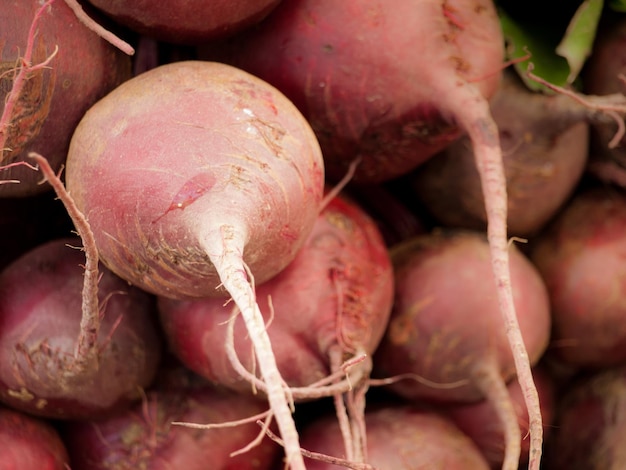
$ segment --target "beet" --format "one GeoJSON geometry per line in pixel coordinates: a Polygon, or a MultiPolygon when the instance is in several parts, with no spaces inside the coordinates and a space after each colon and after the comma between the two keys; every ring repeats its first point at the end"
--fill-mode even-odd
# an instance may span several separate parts
{"type": "MultiPolygon", "coordinates": [[[[375,355],[374,362],[376,377],[411,376],[388,386],[390,390],[408,399],[444,403],[472,402],[487,398],[493,405],[505,430],[507,449],[504,468],[517,469],[520,439],[519,427],[505,383],[515,378],[515,366],[500,315],[495,286],[490,282],[491,270],[488,244],[482,233],[465,231],[435,232],[408,240],[392,248],[396,289],[393,309],[388,329],[375,355]]],[[[535,364],[542,355],[548,343],[550,328],[550,313],[547,292],[539,273],[525,256],[512,245],[509,250],[513,291],[521,329],[531,364],[535,364]]]]}
{"type": "Polygon", "coordinates": [[[157,67],[125,82],[91,108],[80,122],[71,141],[66,180],[77,209],[87,217],[99,255],[106,266],[130,283],[158,295],[179,299],[231,295],[243,316],[268,392],[268,398],[286,444],[288,460],[299,470],[303,465],[297,442],[297,432],[263,319],[256,302],[253,285],[273,277],[295,257],[315,222],[323,196],[324,170],[320,148],[308,123],[289,100],[271,85],[241,70],[214,62],[182,61],[157,67]]]}
{"type": "MultiPolygon", "coordinates": [[[[430,410],[390,402],[382,405],[366,413],[366,420],[368,451],[368,463],[381,470],[420,470],[426,468],[444,468],[450,470],[485,470],[489,468],[484,458],[471,440],[448,419],[442,415],[430,410]]],[[[346,458],[342,453],[340,431],[337,423],[329,416],[320,415],[302,431],[302,448],[336,458],[346,458]]],[[[308,470],[333,470],[341,467],[322,461],[310,459],[307,464],[308,470]]]]}
{"type": "MultiPolygon", "coordinates": [[[[530,236],[538,233],[567,201],[580,181],[587,162],[588,150],[588,133],[587,110],[573,102],[569,96],[537,93],[529,90],[512,71],[508,71],[498,91],[490,102],[494,119],[498,125],[503,153],[503,162],[507,180],[508,214],[507,224],[509,236],[530,236]]],[[[467,137],[463,137],[418,168],[409,178],[419,200],[439,222],[450,227],[485,230],[487,223],[483,193],[470,141],[467,137]]]]}
{"type": "Polygon", "coordinates": [[[617,365],[626,360],[626,328],[623,323],[626,307],[622,299],[626,292],[623,280],[626,275],[626,269],[621,260],[626,247],[623,237],[624,227],[626,223],[626,196],[621,189],[604,187],[581,190],[545,231],[533,240],[530,255],[545,281],[550,296],[553,325],[550,352],[564,362],[575,367],[602,368],[617,365]]]}
{"type": "MultiPolygon", "coordinates": [[[[26,160],[30,151],[44,152],[54,170],[58,171],[65,161],[71,136],[81,117],[92,104],[130,76],[131,69],[129,58],[81,24],[71,9],[61,0],[42,2],[34,0],[12,0],[4,2],[0,12],[0,29],[2,33],[0,55],[0,147],[0,166],[26,160]],[[51,62],[45,67],[37,67],[49,58],[51,62]],[[16,69],[21,57],[27,62],[16,69]],[[28,72],[29,64],[36,68],[28,72]]],[[[39,184],[39,175],[27,167],[16,166],[1,173],[2,179],[17,180],[20,184],[0,184],[0,197],[34,195],[50,188],[39,184]]]]}
{"type": "Polygon", "coordinates": [[[136,32],[168,42],[179,44],[199,44],[217,38],[226,37],[261,21],[279,4],[281,0],[240,0],[236,1],[222,0],[208,3],[202,0],[188,0],[163,2],[159,0],[135,0],[131,2],[124,2],[113,0],[89,0],[89,2],[115,20],[136,32]]]}
{"type": "Polygon", "coordinates": [[[2,454],[0,458],[0,468],[10,470],[14,469],[25,470],[67,470],[69,466],[69,458],[65,445],[56,429],[48,422],[11,409],[0,406],[0,443],[2,447],[2,454]]]}
{"type": "Polygon", "coordinates": [[[106,269],[102,268],[99,289],[102,323],[96,346],[99,358],[96,368],[76,372],[75,356],[81,321],[84,254],[75,246],[80,246],[80,241],[74,238],[62,238],[42,244],[17,259],[0,273],[0,400],[15,408],[35,415],[60,419],[79,419],[96,417],[126,406],[140,397],[140,388],[148,386],[154,377],[160,359],[161,339],[156,327],[156,314],[154,297],[129,285],[106,269]]]}
{"type": "Polygon", "coordinates": [[[622,441],[626,428],[626,415],[623,410],[626,393],[626,369],[621,365],[580,377],[572,383],[560,398],[557,418],[555,423],[546,461],[547,470],[580,470],[621,469],[626,465],[622,441]]]}
{"type": "Polygon", "coordinates": [[[149,391],[143,402],[106,419],[65,423],[62,429],[62,434],[72,461],[72,470],[129,470],[134,469],[157,470],[181,469],[190,470],[203,470],[207,468],[218,470],[270,470],[280,455],[280,447],[267,438],[241,455],[231,456],[233,452],[241,450],[253,441],[262,429],[254,422],[213,429],[195,429],[173,424],[177,422],[193,424],[218,424],[248,418],[265,412],[266,408],[258,401],[206,386],[164,390],[156,389],[149,391]]]}

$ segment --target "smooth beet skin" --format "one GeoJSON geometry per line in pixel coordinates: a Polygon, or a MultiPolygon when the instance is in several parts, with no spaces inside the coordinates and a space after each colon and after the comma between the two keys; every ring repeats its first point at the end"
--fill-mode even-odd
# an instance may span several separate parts
{"type": "Polygon", "coordinates": [[[59,419],[81,419],[97,417],[126,406],[141,396],[141,388],[147,387],[154,377],[160,359],[161,341],[155,322],[155,306],[153,297],[129,285],[106,269],[102,270],[99,285],[99,297],[103,315],[98,341],[98,367],[73,376],[74,356],[81,319],[84,255],[80,249],[80,241],[74,238],[52,240],[31,250],[13,262],[0,273],[0,400],[15,408],[35,415],[59,419]]]}
{"type": "MultiPolygon", "coordinates": [[[[446,417],[435,412],[415,407],[387,402],[366,413],[365,422],[367,431],[368,453],[367,462],[380,470],[422,470],[427,468],[453,470],[487,470],[489,466],[474,443],[446,417]]],[[[303,446],[311,451],[339,458],[346,458],[342,452],[340,429],[333,417],[321,415],[303,430],[302,439],[303,446]]],[[[342,467],[310,458],[307,462],[307,470],[334,470],[342,467]]]]}
{"type": "Polygon", "coordinates": [[[250,422],[232,427],[208,429],[194,429],[172,424],[178,422],[194,424],[219,424],[252,417],[266,411],[266,407],[258,401],[204,385],[199,387],[149,391],[143,402],[103,420],[80,421],[64,424],[62,434],[72,461],[72,470],[208,470],[271,470],[280,457],[280,447],[268,438],[240,455],[231,457],[232,452],[241,450],[255,439],[261,429],[256,423],[250,422]]]}
{"type": "MultiPolygon", "coordinates": [[[[468,80],[481,96],[490,97],[497,90],[502,62],[504,41],[492,0],[408,0],[389,6],[386,2],[378,0],[356,2],[329,0],[291,0],[281,2],[268,18],[225,42],[205,46],[202,53],[242,68],[271,83],[283,92],[298,106],[315,130],[324,154],[328,177],[337,180],[344,176],[353,159],[362,157],[353,180],[363,182],[384,181],[403,174],[427,160],[461,135],[457,109],[449,106],[447,95],[456,96],[468,80]]],[[[463,106],[460,94],[457,104],[463,106]]]]}
{"type": "MultiPolygon", "coordinates": [[[[444,414],[452,419],[458,427],[474,441],[494,470],[501,469],[505,453],[503,431],[493,404],[488,401],[481,401],[476,403],[448,406],[444,406],[441,410],[444,414]]],[[[539,395],[544,426],[547,438],[555,427],[556,401],[558,396],[555,382],[548,371],[540,366],[533,369],[533,374],[539,395]]],[[[507,383],[507,388],[511,397],[517,415],[522,437],[521,445],[520,468],[528,463],[529,442],[527,438],[528,426],[528,416],[521,389],[516,381],[507,383]]]]}
{"type": "MultiPolygon", "coordinates": [[[[501,315],[495,286],[492,282],[489,245],[481,232],[460,231],[434,232],[405,241],[391,249],[396,287],[393,309],[388,329],[375,355],[374,362],[377,377],[390,377],[405,374],[410,376],[388,386],[390,390],[410,400],[453,403],[478,401],[485,398],[491,402],[504,429],[506,450],[503,469],[518,469],[521,437],[518,421],[505,383],[515,378],[516,369],[507,338],[507,331],[501,315]]],[[[513,295],[518,315],[518,323],[531,364],[535,364],[543,354],[547,346],[550,332],[550,309],[547,291],[542,279],[531,262],[512,245],[509,249],[513,295]]],[[[536,425],[531,418],[531,426],[536,425]]]]}
{"type": "Polygon", "coordinates": [[[546,466],[547,470],[615,470],[626,468],[626,455],[624,454],[623,437],[626,432],[626,369],[623,364],[617,367],[610,367],[581,377],[570,385],[559,398],[557,419],[554,424],[546,466]]]}
{"type": "Polygon", "coordinates": [[[623,235],[626,228],[626,193],[621,188],[599,187],[579,192],[553,222],[533,241],[530,256],[544,279],[550,296],[553,321],[553,328],[549,352],[570,366],[597,369],[619,365],[626,360],[626,305],[623,300],[626,293],[626,267],[623,261],[626,254],[626,240],[623,235]]]}
{"type": "MultiPolygon", "coordinates": [[[[411,399],[419,398],[442,402],[469,402],[479,400],[485,396],[472,377],[482,368],[495,366],[505,380],[509,382],[515,375],[515,369],[500,314],[494,286],[490,283],[491,269],[487,243],[482,232],[453,230],[418,236],[392,247],[391,251],[395,275],[395,300],[389,327],[375,357],[375,363],[379,376],[391,376],[404,373],[414,373],[431,382],[431,385],[412,380],[403,380],[389,386],[396,392],[411,399]],[[453,387],[442,386],[469,379],[468,383],[453,387]]],[[[514,296],[519,312],[519,322],[533,363],[539,359],[547,347],[550,329],[550,314],[548,296],[543,280],[534,266],[518,249],[511,245],[510,251],[514,296]]]]}
{"type": "Polygon", "coordinates": [[[67,470],[69,466],[69,458],[65,445],[56,429],[49,423],[42,420],[14,410],[0,406],[0,448],[2,449],[0,457],[0,468],[8,470],[67,470]]]}
{"type": "Polygon", "coordinates": [[[159,0],[135,0],[131,1],[109,0],[89,0],[89,2],[118,22],[139,33],[167,42],[179,44],[199,44],[207,41],[232,35],[262,20],[279,4],[281,0],[213,0],[209,2],[202,0],[171,0],[166,2],[159,0]]]}
{"type": "MultiPolygon", "coordinates": [[[[83,25],[63,0],[56,0],[44,9],[36,24],[35,37],[29,37],[29,30],[37,12],[42,6],[42,2],[35,0],[4,0],[0,9],[0,117],[4,110],[17,73],[16,66],[27,50],[28,42],[32,43],[32,64],[36,65],[46,60],[58,46],[58,51],[47,67],[36,70],[28,74],[6,123],[0,123],[0,148],[11,149],[0,152],[0,166],[19,161],[30,161],[27,157],[30,150],[44,153],[54,170],[58,171],[65,161],[71,136],[80,119],[91,105],[119,84],[131,76],[131,65],[130,58],[83,25]]],[[[39,185],[40,174],[21,165],[1,172],[1,178],[19,180],[20,184],[0,184],[0,197],[19,197],[41,193],[49,188],[45,185],[39,185]]]]}

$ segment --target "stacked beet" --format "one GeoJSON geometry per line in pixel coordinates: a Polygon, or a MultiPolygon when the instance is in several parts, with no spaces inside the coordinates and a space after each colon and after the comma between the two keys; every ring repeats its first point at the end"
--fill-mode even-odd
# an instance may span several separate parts
{"type": "MultiPolygon", "coordinates": [[[[595,42],[579,78],[559,87],[505,62],[515,42],[504,18],[520,11],[503,0],[409,0],[393,6],[380,0],[288,0],[197,2],[34,0],[4,0],[0,12],[0,224],[5,248],[0,254],[0,445],[0,468],[90,469],[415,469],[622,468],[626,463],[619,446],[626,361],[625,282],[626,179],[622,169],[626,28],[615,3],[603,8],[595,42]]],[[[599,7],[586,0],[577,12],[599,7]]]]}

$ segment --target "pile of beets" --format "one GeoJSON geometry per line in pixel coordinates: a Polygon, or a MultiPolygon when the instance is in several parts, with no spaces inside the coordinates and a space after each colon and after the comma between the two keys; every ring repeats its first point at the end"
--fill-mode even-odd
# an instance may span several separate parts
{"type": "Polygon", "coordinates": [[[502,18],[521,11],[512,0],[232,0],[224,1],[0,0],[0,470],[249,470],[578,469],[626,469],[621,437],[626,431],[626,22],[620,1],[573,0],[567,11],[599,10],[597,30],[579,74],[562,87],[533,73],[532,40],[516,56],[502,18]]]}

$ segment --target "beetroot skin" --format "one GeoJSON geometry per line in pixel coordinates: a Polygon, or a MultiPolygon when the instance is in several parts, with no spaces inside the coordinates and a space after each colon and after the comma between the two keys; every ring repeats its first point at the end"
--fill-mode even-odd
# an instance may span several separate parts
{"type": "MultiPolygon", "coordinates": [[[[511,71],[507,71],[499,89],[490,102],[494,119],[498,125],[503,153],[503,162],[507,180],[508,212],[507,228],[510,236],[528,237],[539,232],[566,202],[580,180],[587,162],[589,133],[585,110],[577,107],[569,96],[543,94],[532,91],[511,71]]],[[[470,139],[463,137],[416,170],[410,179],[420,202],[439,222],[450,227],[484,230],[487,224],[484,198],[470,139]]]]}
{"type": "Polygon", "coordinates": [[[0,468],[8,470],[67,470],[69,466],[69,457],[64,443],[55,428],[49,423],[42,420],[14,410],[0,406],[0,445],[2,449],[0,457],[0,468]]]}
{"type": "Polygon", "coordinates": [[[137,32],[166,42],[178,44],[199,44],[218,38],[229,36],[262,20],[279,4],[280,0],[216,0],[209,2],[202,0],[172,0],[165,2],[158,0],[135,0],[131,2],[115,0],[89,0],[89,2],[120,23],[137,32]]]}
{"type": "Polygon", "coordinates": [[[241,455],[233,457],[231,453],[240,450],[253,441],[260,431],[259,426],[253,422],[219,429],[193,429],[171,424],[177,422],[196,424],[218,424],[258,415],[266,411],[266,407],[258,401],[204,385],[191,388],[150,391],[144,401],[125,411],[103,420],[66,423],[62,431],[72,462],[72,470],[175,470],[269,470],[280,457],[280,447],[267,438],[241,455]]]}
{"type": "MultiPolygon", "coordinates": [[[[492,403],[488,401],[483,401],[474,403],[452,406],[444,406],[441,411],[452,419],[458,427],[474,441],[494,470],[501,469],[504,458],[504,443],[502,427],[492,403]]],[[[534,367],[533,372],[538,392],[546,435],[549,441],[551,431],[554,427],[557,394],[556,385],[550,374],[544,367],[534,367]]],[[[511,381],[507,386],[518,418],[522,439],[521,445],[520,468],[528,463],[529,440],[527,439],[528,425],[528,415],[520,387],[516,381],[511,381]]]]}
{"type": "Polygon", "coordinates": [[[126,406],[132,401],[140,397],[140,389],[149,385],[155,375],[160,358],[161,340],[155,324],[156,309],[153,297],[131,286],[107,270],[103,270],[99,286],[99,296],[103,314],[97,345],[99,367],[74,375],[74,356],[81,320],[82,292],[85,257],[80,250],[66,245],[81,246],[77,238],[54,240],[38,246],[13,262],[0,275],[0,400],[16,408],[36,415],[60,419],[75,419],[92,418],[126,406]]]}
{"type": "MultiPolygon", "coordinates": [[[[36,65],[48,58],[58,45],[58,51],[48,66],[30,73],[8,119],[6,129],[0,124],[0,148],[9,148],[0,152],[0,166],[19,161],[28,161],[27,155],[31,151],[44,152],[52,167],[57,171],[65,161],[71,136],[80,119],[91,105],[131,75],[131,63],[128,57],[83,25],[63,0],[57,0],[44,9],[36,25],[37,36],[29,38],[29,29],[42,2],[35,0],[12,0],[3,2],[0,11],[0,30],[2,34],[0,45],[0,115],[4,112],[6,100],[13,85],[14,74],[10,73],[25,53],[29,39],[33,44],[32,63],[36,65]]],[[[2,172],[1,178],[19,180],[20,184],[0,184],[0,196],[23,196],[43,192],[49,188],[45,185],[39,185],[40,175],[26,167],[18,166],[2,172]]]]}
{"type": "MultiPolygon", "coordinates": [[[[489,282],[491,271],[487,242],[480,232],[454,230],[419,236],[391,248],[395,271],[396,293],[389,327],[376,353],[375,364],[379,376],[390,376],[410,372],[430,381],[431,385],[412,380],[403,380],[389,387],[407,398],[418,398],[444,402],[476,401],[485,396],[472,380],[463,385],[442,388],[432,384],[449,384],[470,378],[481,368],[493,361],[506,381],[515,377],[515,369],[501,318],[494,286],[489,282]]],[[[550,316],[548,295],[542,279],[536,269],[520,251],[511,245],[510,252],[515,301],[520,312],[519,319],[532,363],[538,361],[547,347],[550,329],[550,316]]]]}
{"type": "Polygon", "coordinates": [[[590,374],[582,376],[568,386],[560,398],[558,405],[558,413],[553,429],[553,437],[550,442],[546,468],[550,470],[618,470],[626,467],[626,456],[624,452],[623,437],[626,432],[626,368],[622,364],[618,367],[609,368],[590,374]]]}
{"type": "MultiPolygon", "coordinates": [[[[394,404],[387,402],[366,413],[365,422],[367,430],[368,454],[367,462],[381,470],[422,470],[427,468],[453,470],[486,470],[490,467],[472,441],[446,417],[435,412],[410,406],[394,404]]],[[[341,446],[340,428],[332,417],[321,415],[303,430],[302,443],[307,450],[339,458],[345,458],[341,446]]],[[[307,462],[307,470],[333,470],[341,468],[333,464],[312,459],[307,462]]]]}
{"type": "Polygon", "coordinates": [[[579,192],[559,215],[533,242],[530,256],[545,280],[551,300],[553,324],[550,353],[566,364],[576,367],[597,368],[615,366],[626,361],[626,305],[623,300],[626,293],[626,267],[623,262],[626,251],[626,240],[623,235],[626,228],[626,193],[620,188],[599,187],[579,192]]]}
{"type": "Polygon", "coordinates": [[[343,177],[352,161],[358,157],[362,158],[353,181],[384,181],[403,174],[425,161],[461,135],[456,112],[445,101],[443,93],[455,94],[463,81],[472,80],[472,84],[485,98],[493,95],[499,83],[504,41],[492,0],[402,1],[391,8],[383,1],[350,2],[330,0],[291,0],[282,2],[263,23],[239,34],[224,44],[211,45],[203,50],[207,57],[233,64],[266,80],[282,91],[298,106],[315,130],[324,154],[328,176],[334,180],[343,177]]]}

